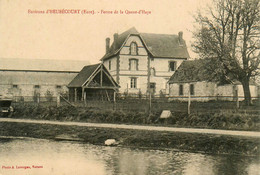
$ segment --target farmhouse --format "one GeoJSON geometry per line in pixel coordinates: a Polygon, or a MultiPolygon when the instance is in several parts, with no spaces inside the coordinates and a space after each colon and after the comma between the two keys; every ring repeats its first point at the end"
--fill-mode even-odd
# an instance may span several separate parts
{"type": "Polygon", "coordinates": [[[177,35],[162,34],[140,33],[134,28],[132,28],[120,34],[115,33],[113,42],[110,46],[110,38],[106,38],[106,53],[101,60],[112,76],[120,86],[119,93],[126,93],[130,95],[139,94],[145,94],[150,91],[152,94],[157,95],[161,93],[168,94],[167,89],[167,82],[174,72],[184,60],[188,60],[189,56],[185,42],[183,38],[183,33],[181,32],[177,35]]]}
{"type": "Polygon", "coordinates": [[[16,59],[12,59],[0,58],[0,96],[12,96],[15,101],[33,101],[35,96],[39,97],[43,100],[46,100],[46,95],[50,95],[54,98],[59,94],[65,94],[68,90],[67,85],[78,73],[83,64],[88,64],[88,61],[80,61],[54,60],[44,60],[16,59]]]}
{"type": "Polygon", "coordinates": [[[98,100],[113,101],[115,98],[115,91],[116,93],[119,87],[119,86],[102,63],[97,64],[85,66],[73,80],[68,84],[69,92],[69,97],[70,101],[75,101],[73,102],[79,101],[94,100],[98,100]]]}
{"type": "MultiPolygon", "coordinates": [[[[240,82],[228,75],[221,76],[217,69],[218,62],[214,59],[200,59],[198,60],[184,61],[172,76],[169,81],[170,95],[170,100],[176,100],[187,101],[190,92],[191,100],[198,101],[221,100],[234,101],[238,99],[242,100],[244,99],[243,88],[240,82]]],[[[258,97],[258,90],[259,86],[251,80],[250,85],[250,90],[252,98],[253,99],[258,97]]]]}

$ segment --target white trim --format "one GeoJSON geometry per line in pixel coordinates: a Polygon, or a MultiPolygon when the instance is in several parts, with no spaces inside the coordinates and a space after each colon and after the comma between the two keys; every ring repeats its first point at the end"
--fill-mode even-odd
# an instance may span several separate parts
{"type": "Polygon", "coordinates": [[[121,46],[115,53],[114,55],[118,54],[119,51],[123,48],[126,43],[126,42],[129,38],[131,35],[134,35],[132,36],[136,35],[140,37],[141,41],[144,45],[147,51],[148,50],[154,57],[154,53],[151,51],[150,51],[148,47],[144,41],[144,40],[141,36],[140,34],[127,34],[129,35],[127,37],[121,46]]]}

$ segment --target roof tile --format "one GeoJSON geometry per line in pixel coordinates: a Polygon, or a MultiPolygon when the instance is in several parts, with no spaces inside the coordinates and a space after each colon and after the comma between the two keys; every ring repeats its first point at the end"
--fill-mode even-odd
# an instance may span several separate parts
{"type": "Polygon", "coordinates": [[[186,44],[184,40],[180,41],[178,35],[158,34],[144,33],[140,33],[133,27],[118,36],[118,40],[113,42],[109,49],[108,53],[106,53],[102,59],[106,59],[117,54],[128,37],[130,35],[138,35],[142,38],[146,45],[149,52],[155,57],[160,57],[181,58],[190,58],[189,54],[187,50],[186,44]]]}

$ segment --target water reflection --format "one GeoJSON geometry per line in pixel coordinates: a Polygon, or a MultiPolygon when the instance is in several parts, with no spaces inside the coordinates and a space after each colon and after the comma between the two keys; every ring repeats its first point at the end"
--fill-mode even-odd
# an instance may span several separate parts
{"type": "Polygon", "coordinates": [[[135,175],[182,174],[193,175],[236,174],[245,174],[256,175],[260,172],[259,167],[260,163],[258,159],[254,158],[239,156],[233,156],[229,155],[219,156],[206,155],[197,153],[191,153],[168,151],[152,150],[134,149],[115,147],[107,147],[71,142],[60,142],[37,139],[10,139],[7,141],[0,138],[0,174],[7,175],[45,175],[49,174],[58,175],[58,174],[67,175],[75,174],[80,175],[112,175],[116,174],[123,175],[135,175]],[[43,168],[33,169],[6,169],[2,166],[17,166],[29,166],[36,165],[43,166],[43,168]]]}

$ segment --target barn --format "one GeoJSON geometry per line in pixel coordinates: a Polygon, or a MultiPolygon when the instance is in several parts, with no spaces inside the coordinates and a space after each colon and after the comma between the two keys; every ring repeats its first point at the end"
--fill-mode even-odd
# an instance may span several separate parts
{"type": "Polygon", "coordinates": [[[12,97],[14,101],[35,101],[36,97],[40,97],[41,101],[51,100],[51,99],[55,100],[58,94],[67,94],[68,90],[67,86],[70,81],[78,74],[83,65],[89,65],[88,61],[61,60],[36,59],[0,58],[0,96],[6,97],[4,96],[12,97]]]}

